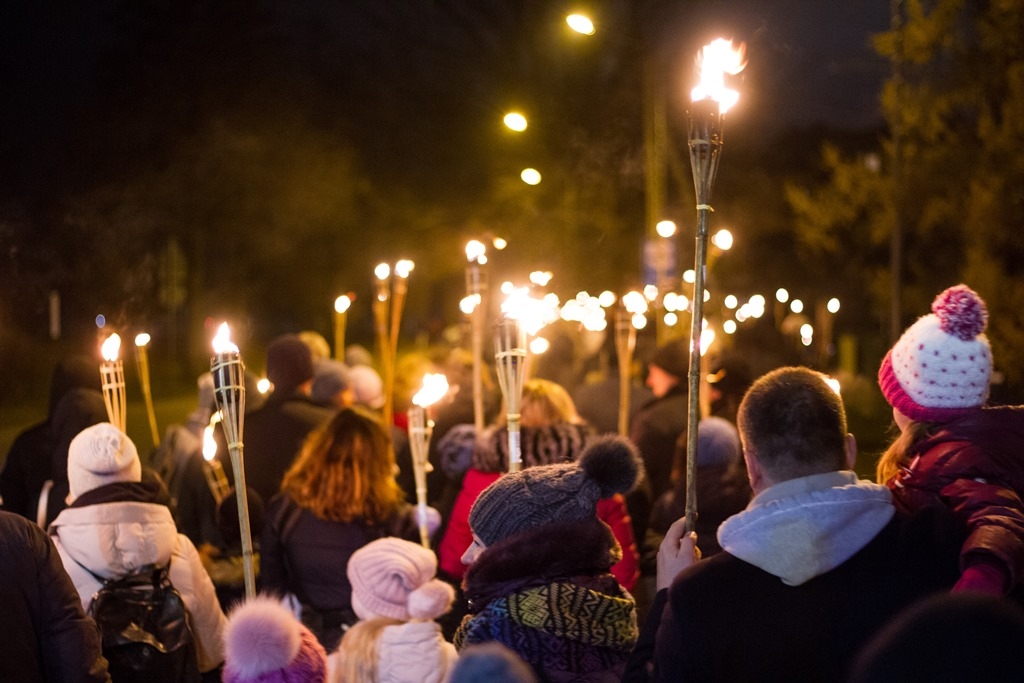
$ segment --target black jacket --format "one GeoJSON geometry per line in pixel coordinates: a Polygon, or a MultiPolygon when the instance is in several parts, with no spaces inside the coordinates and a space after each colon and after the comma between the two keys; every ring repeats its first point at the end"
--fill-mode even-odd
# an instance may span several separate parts
{"type": "Polygon", "coordinates": [[[302,508],[289,495],[281,493],[268,506],[261,539],[261,588],[277,595],[294,594],[303,606],[303,621],[314,633],[329,652],[336,648],[343,632],[341,628],[357,621],[351,609],[351,587],[346,574],[347,561],[355,551],[372,541],[385,536],[394,536],[418,542],[419,532],[410,506],[405,506],[395,518],[383,524],[373,525],[360,520],[345,522],[325,520],[302,508]]]}
{"type": "MultiPolygon", "coordinates": [[[[272,396],[261,408],[245,415],[243,436],[246,485],[256,490],[264,501],[268,501],[279,492],[283,476],[298,454],[307,435],[316,428],[325,423],[335,414],[334,410],[318,405],[308,398],[297,393],[283,397],[272,396]]],[[[222,462],[230,482],[234,483],[229,454],[223,439],[223,429],[217,429],[218,448],[217,456],[222,462]]]]}
{"type": "Polygon", "coordinates": [[[931,593],[950,590],[959,575],[957,556],[965,531],[946,508],[932,507],[909,518],[898,514],[872,541],[840,566],[799,586],[788,586],[776,577],[724,551],[681,572],[669,589],[660,591],[646,620],[623,681],[842,681],[853,658],[865,642],[905,606],[931,593]]]}
{"type": "Polygon", "coordinates": [[[0,680],[23,683],[58,682],[78,683],[109,681],[106,662],[101,653],[100,633],[95,623],[84,614],[79,596],[52,542],[38,526],[12,513],[0,512],[0,603],[3,613],[0,623],[0,680]]]}

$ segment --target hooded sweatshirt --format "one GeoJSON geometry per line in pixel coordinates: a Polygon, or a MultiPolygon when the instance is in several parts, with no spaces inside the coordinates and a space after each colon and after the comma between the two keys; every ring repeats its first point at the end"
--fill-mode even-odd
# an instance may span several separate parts
{"type": "Polygon", "coordinates": [[[719,528],[718,538],[723,550],[779,578],[787,585],[797,586],[840,565],[868,544],[896,514],[887,487],[860,480],[853,471],[839,471],[792,479],[766,489],[752,499],[746,510],[726,520],[719,528]]]}
{"type": "Polygon", "coordinates": [[[886,488],[858,479],[852,471],[842,471],[797,478],[763,490],[743,511],[725,521],[717,534],[724,551],[692,565],[677,576],[670,588],[658,592],[623,680],[769,682],[846,680],[847,666],[865,643],[905,606],[933,592],[947,590],[958,580],[957,557],[964,530],[949,509],[933,505],[909,516],[896,512],[886,488]],[[648,664],[653,664],[652,677],[646,674],[648,664]]]}

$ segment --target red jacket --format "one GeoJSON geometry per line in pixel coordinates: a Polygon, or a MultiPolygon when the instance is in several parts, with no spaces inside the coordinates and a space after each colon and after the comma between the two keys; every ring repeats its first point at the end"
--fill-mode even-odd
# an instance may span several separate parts
{"type": "Polygon", "coordinates": [[[956,512],[968,525],[968,535],[961,552],[961,570],[982,559],[1004,568],[1011,589],[1024,575],[1024,407],[984,408],[939,426],[937,431],[913,445],[908,453],[912,463],[887,483],[893,493],[896,506],[910,512],[935,503],[946,505],[956,512]]]}
{"type": "MultiPolygon", "coordinates": [[[[453,578],[462,579],[467,567],[461,563],[461,558],[473,540],[468,521],[470,511],[474,502],[484,490],[501,476],[501,472],[484,472],[471,467],[466,473],[461,490],[456,499],[446,531],[438,550],[440,569],[453,578]]],[[[623,552],[622,560],[612,566],[611,572],[625,590],[632,590],[639,575],[639,557],[633,535],[630,519],[623,496],[617,494],[613,497],[597,501],[597,516],[610,527],[623,552]]]]}

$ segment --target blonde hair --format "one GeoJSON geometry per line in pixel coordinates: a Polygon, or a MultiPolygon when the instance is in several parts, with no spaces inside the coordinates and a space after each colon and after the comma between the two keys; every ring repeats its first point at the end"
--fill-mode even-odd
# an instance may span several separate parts
{"type": "Polygon", "coordinates": [[[347,630],[339,644],[338,653],[338,664],[332,683],[378,683],[378,653],[377,644],[384,629],[388,626],[402,624],[402,621],[384,617],[380,617],[368,620],[360,621],[347,630]]]}
{"type": "Polygon", "coordinates": [[[281,489],[301,507],[309,510],[322,519],[345,522],[361,519],[371,523],[385,522],[400,510],[404,502],[404,494],[395,479],[395,457],[389,435],[374,415],[357,408],[346,408],[341,410],[326,424],[315,430],[306,440],[296,460],[283,477],[281,489]]]}
{"type": "Polygon", "coordinates": [[[520,411],[522,418],[522,426],[529,428],[536,428],[545,427],[560,422],[566,422],[577,424],[582,422],[572,399],[566,390],[560,385],[552,381],[541,379],[530,379],[523,386],[520,411]]]}
{"type": "Polygon", "coordinates": [[[885,484],[897,475],[900,469],[909,465],[911,460],[908,454],[913,445],[930,434],[936,425],[930,422],[910,421],[906,425],[880,457],[876,469],[876,481],[881,484],[885,484]]]}

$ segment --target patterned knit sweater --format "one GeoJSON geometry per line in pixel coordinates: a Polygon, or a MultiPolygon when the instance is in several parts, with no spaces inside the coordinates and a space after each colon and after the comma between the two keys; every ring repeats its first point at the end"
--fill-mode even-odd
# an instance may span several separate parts
{"type": "Polygon", "coordinates": [[[638,633],[634,600],[607,571],[617,558],[617,545],[608,527],[596,519],[583,522],[556,524],[520,533],[489,546],[467,571],[464,586],[470,609],[453,639],[458,650],[475,643],[499,640],[532,665],[541,681],[584,681],[619,680],[638,633]]]}

